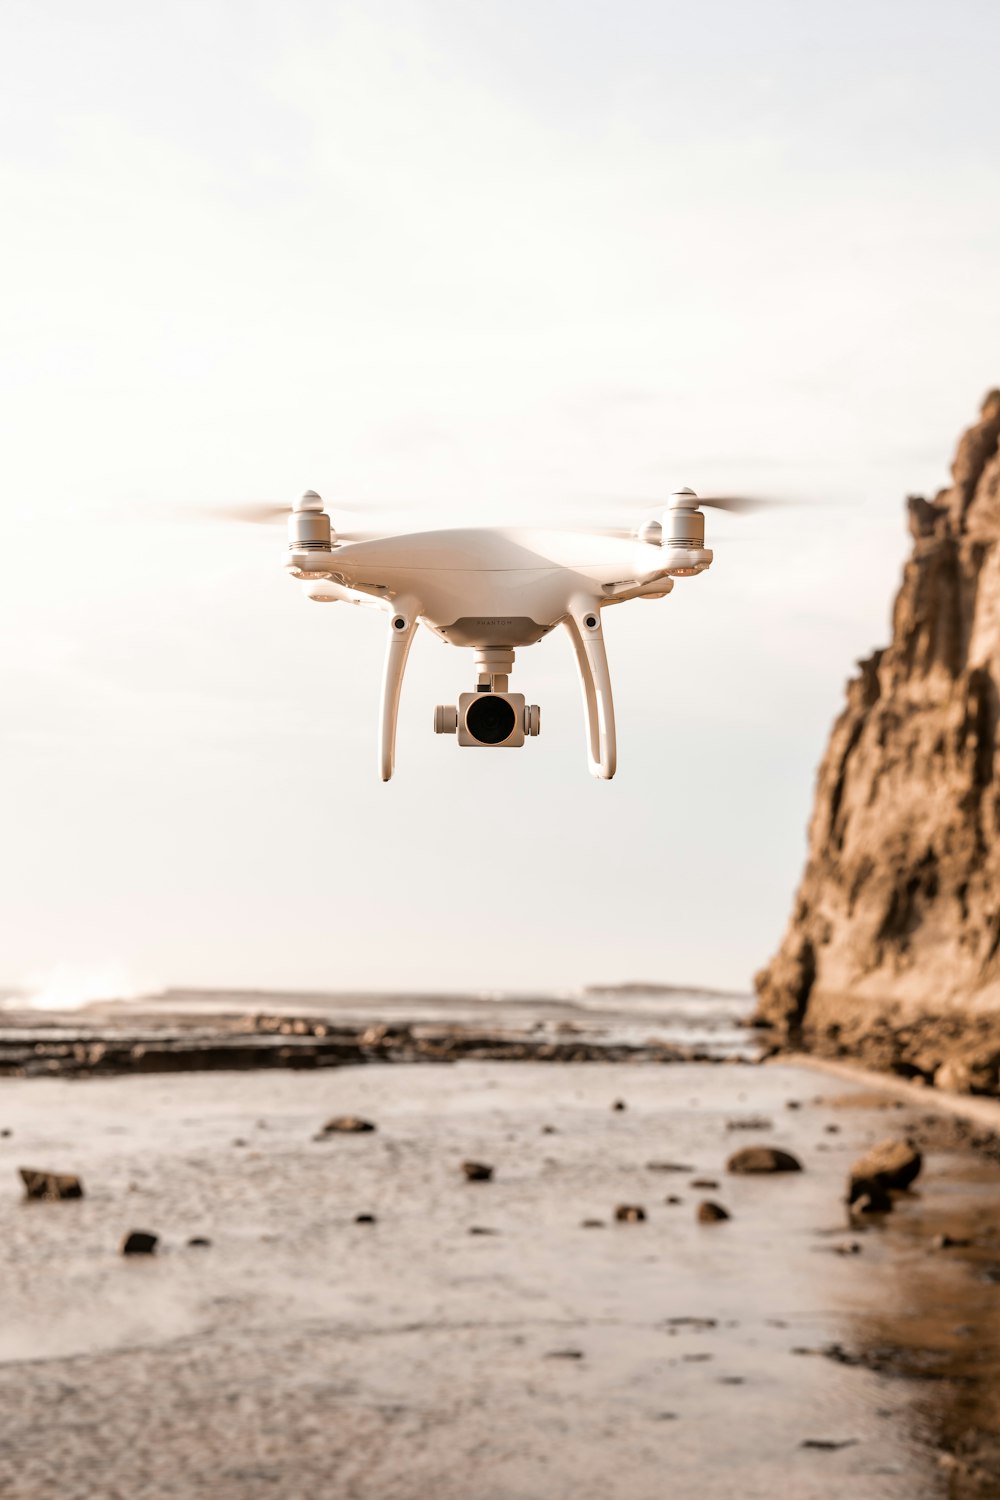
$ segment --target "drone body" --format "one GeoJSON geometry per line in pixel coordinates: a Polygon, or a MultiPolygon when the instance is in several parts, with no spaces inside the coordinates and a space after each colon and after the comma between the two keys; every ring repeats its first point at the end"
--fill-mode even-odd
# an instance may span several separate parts
{"type": "Polygon", "coordinates": [[[588,760],[593,776],[610,780],[616,769],[614,710],[601,619],[602,608],[636,598],[662,598],[673,588],[673,577],[698,574],[710,566],[713,554],[704,548],[704,518],[694,493],[684,490],[673,495],[663,522],[648,521],[630,535],[539,529],[460,529],[419,532],[355,541],[339,541],[317,493],[307,490],[289,516],[289,570],[312,600],[373,605],[387,613],[389,621],[380,721],[379,768],[384,782],[393,775],[398,704],[408,654],[416,628],[422,623],[444,642],[474,651],[478,677],[474,692],[463,694],[457,707],[436,709],[435,730],[456,733],[461,745],[497,748],[518,746],[540,730],[540,711],[507,689],[516,649],[533,645],[561,623],[571,638],[580,678],[587,725],[588,760]]]}

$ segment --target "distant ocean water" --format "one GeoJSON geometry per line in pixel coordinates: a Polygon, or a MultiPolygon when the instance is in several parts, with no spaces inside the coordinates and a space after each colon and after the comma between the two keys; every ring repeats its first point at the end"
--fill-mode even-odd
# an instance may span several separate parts
{"type": "MultiPolygon", "coordinates": [[[[752,996],[707,990],[633,984],[559,993],[455,992],[307,992],[252,990],[167,990],[158,994],[120,999],[91,999],[70,1008],[81,1018],[112,1012],[119,1024],[129,1017],[263,1013],[322,1016],[333,1022],[368,1024],[380,1021],[451,1024],[501,1030],[543,1030],[565,1035],[587,1034],[618,1042],[664,1041],[706,1048],[716,1055],[752,1054],[756,1047],[745,1025],[752,1011],[752,996]]],[[[0,1004],[23,1014],[34,1010],[30,996],[10,993],[0,997],[0,1004]]],[[[38,1009],[50,1012],[61,1008],[48,1003],[38,1009]]]]}

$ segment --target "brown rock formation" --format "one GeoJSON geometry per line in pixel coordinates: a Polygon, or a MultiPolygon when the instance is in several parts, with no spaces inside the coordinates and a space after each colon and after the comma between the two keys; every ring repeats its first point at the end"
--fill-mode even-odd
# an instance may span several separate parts
{"type": "Polygon", "coordinates": [[[913,548],[895,604],[891,644],[858,665],[819,772],[806,867],[782,946],[757,979],[760,1021],[785,1037],[822,1051],[861,1054],[867,1061],[953,1089],[1000,1092],[1000,783],[996,774],[1000,656],[1000,391],[992,391],[957,449],[950,486],[931,501],[914,497],[908,501],[913,548]]]}

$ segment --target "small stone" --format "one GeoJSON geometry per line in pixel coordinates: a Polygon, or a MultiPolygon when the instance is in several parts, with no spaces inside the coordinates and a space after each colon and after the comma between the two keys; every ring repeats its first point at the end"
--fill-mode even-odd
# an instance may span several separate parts
{"type": "Polygon", "coordinates": [[[364,1212],[356,1215],[354,1221],[357,1224],[375,1224],[377,1221],[375,1214],[364,1212]]]}
{"type": "Polygon", "coordinates": [[[738,1175],[748,1175],[798,1172],[802,1170],[801,1164],[795,1156],[781,1149],[767,1146],[750,1146],[739,1150],[730,1157],[727,1163],[727,1172],[738,1175]]]}
{"type": "Polygon", "coordinates": [[[785,1107],[790,1110],[797,1110],[801,1108],[801,1102],[795,1099],[791,1099],[786,1101],[785,1107]]]}
{"type": "Polygon", "coordinates": [[[188,1239],[187,1244],[189,1248],[206,1248],[211,1247],[212,1243],[210,1238],[203,1236],[193,1236],[188,1239]]]}
{"type": "Polygon", "coordinates": [[[623,1223],[637,1223],[646,1221],[646,1212],[642,1206],[630,1204],[619,1204],[615,1210],[615,1221],[623,1223]]]}
{"type": "Polygon", "coordinates": [[[750,1116],[731,1119],[726,1122],[726,1131],[733,1131],[748,1130],[755,1131],[766,1131],[772,1128],[773,1122],[765,1117],[750,1116]]]}
{"type": "Polygon", "coordinates": [[[58,1201],[82,1198],[84,1194],[81,1180],[74,1175],[20,1168],[19,1172],[25,1187],[25,1198],[35,1200],[58,1201]]]}
{"type": "Polygon", "coordinates": [[[709,1178],[695,1178],[690,1182],[689,1187],[710,1190],[718,1188],[719,1184],[717,1180],[709,1178]]]}
{"type": "Polygon", "coordinates": [[[605,1222],[598,1218],[585,1218],[581,1223],[581,1227],[589,1229],[606,1227],[605,1222]]]}
{"type": "Polygon", "coordinates": [[[351,1134],[370,1133],[375,1131],[377,1127],[374,1123],[361,1117],[349,1115],[333,1117],[323,1125],[320,1134],[322,1136],[344,1133],[351,1134]]]}
{"type": "Polygon", "coordinates": [[[553,1135],[558,1133],[556,1127],[549,1124],[546,1124],[541,1127],[541,1133],[545,1135],[553,1135]]]}
{"type": "Polygon", "coordinates": [[[696,1169],[691,1165],[667,1161],[649,1161],[646,1165],[647,1170],[662,1172],[689,1173],[696,1169]]]}
{"type": "Polygon", "coordinates": [[[725,1208],[718,1204],[709,1200],[704,1200],[697,1207],[697,1220],[701,1223],[715,1223],[728,1220],[732,1217],[725,1208]]]}
{"type": "Polygon", "coordinates": [[[8,1138],[12,1136],[13,1132],[11,1128],[7,1127],[0,1129],[0,1137],[4,1138],[8,1138]]]}
{"type": "Polygon", "coordinates": [[[931,1242],[933,1250],[941,1250],[951,1248],[968,1248],[972,1243],[971,1239],[954,1237],[946,1233],[935,1235],[931,1242]]]}
{"type": "Polygon", "coordinates": [[[584,1356],[583,1351],[575,1348],[566,1348],[547,1351],[544,1357],[550,1359],[581,1360],[584,1356]]]}
{"type": "Polygon", "coordinates": [[[243,1148],[247,1146],[247,1141],[243,1138],[235,1138],[232,1143],[235,1148],[243,1148]]]}
{"type": "Polygon", "coordinates": [[[149,1255],[154,1253],[160,1237],[154,1233],[138,1230],[134,1230],[127,1233],[123,1238],[120,1244],[120,1252],[123,1256],[138,1255],[149,1255]]]}
{"type": "Polygon", "coordinates": [[[823,1128],[827,1134],[839,1134],[841,1128],[837,1123],[829,1123],[823,1128]]]}
{"type": "Polygon", "coordinates": [[[492,1180],[494,1172],[493,1166],[480,1162],[468,1160],[462,1162],[461,1168],[468,1181],[485,1182],[492,1180]]]}
{"type": "Polygon", "coordinates": [[[862,1180],[879,1180],[885,1189],[901,1191],[909,1187],[919,1174],[922,1166],[922,1156],[911,1141],[887,1139],[872,1148],[854,1164],[851,1170],[851,1181],[862,1180]]]}
{"type": "Polygon", "coordinates": [[[866,1179],[855,1178],[850,1182],[848,1204],[852,1213],[863,1214],[890,1212],[894,1206],[891,1194],[880,1178],[866,1179]]]}
{"type": "Polygon", "coordinates": [[[474,1225],[469,1227],[468,1234],[476,1236],[494,1236],[500,1233],[497,1229],[484,1226],[474,1225]]]}
{"type": "Polygon", "coordinates": [[[683,1203],[683,1199],[677,1195],[668,1195],[664,1200],[665,1204],[671,1206],[675,1206],[683,1203]]]}
{"type": "Polygon", "coordinates": [[[617,1112],[621,1112],[626,1110],[627,1106],[625,1101],[621,1099],[616,1099],[611,1106],[612,1111],[617,1112]]]}
{"type": "Polygon", "coordinates": [[[857,1444],[857,1439],[836,1440],[814,1439],[805,1439],[800,1443],[800,1448],[824,1451],[837,1451],[857,1444]]]}

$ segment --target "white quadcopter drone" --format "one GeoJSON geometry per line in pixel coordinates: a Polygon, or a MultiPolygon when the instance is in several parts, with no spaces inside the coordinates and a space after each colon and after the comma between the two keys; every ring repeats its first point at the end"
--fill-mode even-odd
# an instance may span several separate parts
{"type": "Polygon", "coordinates": [[[532,528],[450,529],[355,539],[337,535],[318,493],[308,489],[296,503],[288,519],[289,547],[287,567],[313,601],[372,605],[388,614],[389,630],[383,678],[379,738],[379,765],[382,781],[391,779],[394,767],[397,713],[405,667],[415,631],[421,623],[446,643],[474,651],[478,679],[474,690],[460,695],[458,704],[435,708],[434,729],[439,734],[455,734],[461,747],[516,748],[540,731],[540,709],[508,690],[516,649],[535,644],[561,623],[569,634],[579,671],[587,728],[587,750],[591,775],[609,781],[616,772],[616,739],[611,685],[601,621],[602,609],[633,599],[662,599],[672,590],[674,578],[699,575],[711,565],[714,553],[706,548],[703,504],[729,510],[751,509],[758,503],[725,496],[702,501],[688,488],[673,493],[661,520],[647,519],[631,532],[532,528]]]}

